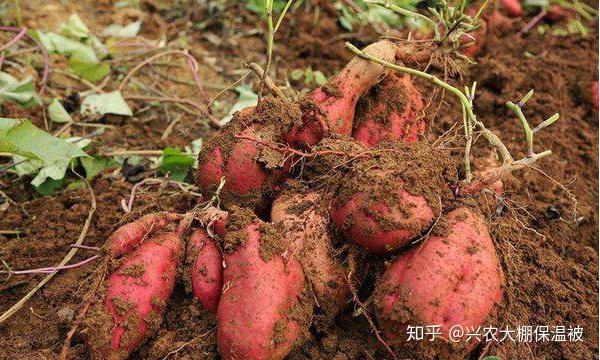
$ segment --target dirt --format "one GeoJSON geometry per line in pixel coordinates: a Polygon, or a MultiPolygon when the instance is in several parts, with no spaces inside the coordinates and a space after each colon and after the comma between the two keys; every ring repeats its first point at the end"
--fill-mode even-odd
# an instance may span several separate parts
{"type": "MultiPolygon", "coordinates": [[[[477,79],[478,89],[475,105],[479,118],[500,136],[517,158],[524,155],[522,129],[504,104],[506,100],[517,100],[533,87],[536,93],[523,110],[534,125],[558,111],[562,119],[535,135],[535,150],[552,149],[553,155],[537,164],[545,173],[531,169],[521,170],[503,182],[508,194],[502,200],[490,194],[474,199],[485,214],[505,276],[505,295],[494,326],[514,328],[521,325],[583,326],[583,341],[514,343],[509,341],[476,347],[471,358],[493,354],[504,359],[593,359],[598,354],[598,113],[593,109],[590,88],[598,73],[598,31],[594,23],[588,36],[557,37],[532,31],[526,35],[516,33],[527,21],[518,19],[508,33],[490,37],[477,65],[472,66],[460,84],[477,79]]],[[[73,2],[21,1],[25,25],[53,29],[76,10],[94,31],[100,32],[103,26],[145,14],[147,20],[140,35],[155,39],[164,34],[170,41],[184,36],[193,54],[202,59],[200,76],[212,97],[246,71],[241,61],[264,63],[265,41],[256,30],[259,17],[244,10],[243,4],[230,4],[225,12],[209,13],[197,6],[164,6],[158,1],[142,1],[142,12],[115,8],[111,1],[83,1],[73,2]],[[187,19],[207,21],[204,30],[193,28],[187,19]]],[[[0,230],[19,230],[17,235],[0,235],[0,259],[16,270],[57,265],[77,239],[90,209],[90,194],[85,188],[65,190],[51,196],[40,196],[29,186],[29,180],[3,174],[0,178],[0,189],[17,203],[4,211],[0,203],[0,230]]],[[[0,358],[57,359],[82,305],[94,288],[100,262],[95,262],[58,274],[13,317],[0,327],[0,358]]],[[[306,10],[291,18],[276,36],[274,78],[284,80],[291,70],[312,66],[330,76],[351,57],[342,45],[347,39],[360,46],[377,39],[373,31],[367,28],[349,34],[338,25],[336,12],[326,1],[320,1],[323,10],[317,15],[306,10]]],[[[150,212],[164,210],[183,212],[195,207],[198,197],[172,188],[149,185],[138,190],[132,212],[125,214],[120,201],[129,199],[134,182],[119,171],[106,171],[90,182],[98,205],[83,244],[100,247],[116,227],[150,212]]],[[[178,280],[173,297],[168,301],[162,328],[131,358],[217,359],[215,318],[194,299],[183,280],[178,280]]],[[[144,110],[146,103],[135,101],[133,118],[110,116],[101,120],[112,127],[96,139],[95,151],[146,150],[183,145],[214,130],[197,116],[185,112],[169,136],[161,140],[173,114],[161,107],[144,110]]],[[[356,308],[350,305],[329,329],[312,329],[307,341],[289,355],[288,359],[389,359],[364,316],[354,316],[356,308]]],[[[455,101],[448,95],[437,113],[437,101],[428,107],[432,125],[427,138],[432,143],[461,118],[455,101]]],[[[0,312],[7,310],[37,284],[45,275],[14,276],[0,283],[0,312]]],[[[193,86],[166,81],[163,76],[191,79],[184,65],[165,69],[154,67],[140,76],[140,82],[151,82],[151,74],[165,80],[165,91],[185,97],[197,96],[193,86]]],[[[51,73],[49,86],[65,98],[89,88],[59,73],[51,73]]],[[[42,112],[6,104],[0,109],[2,116],[27,116],[39,127],[45,126],[42,112]]],[[[375,277],[384,269],[372,256],[367,262],[371,264],[358,295],[364,301],[373,290],[375,277]]],[[[88,359],[90,355],[84,344],[85,332],[76,331],[69,345],[68,359],[88,359]]],[[[75,263],[93,256],[95,251],[80,249],[71,262],[75,263]]],[[[489,149],[480,138],[472,152],[488,155],[489,149]]],[[[433,88],[418,80],[415,85],[428,96],[433,88]]],[[[227,92],[220,100],[232,103],[236,95],[227,92]]],[[[70,135],[87,135],[89,130],[71,129],[70,135]]],[[[64,60],[53,59],[53,67],[64,68],[64,60]]],[[[451,154],[459,156],[461,151],[447,144],[451,154]]],[[[151,176],[147,164],[142,166],[145,176],[151,176]]],[[[0,44],[10,39],[0,32],[0,44]]]]}

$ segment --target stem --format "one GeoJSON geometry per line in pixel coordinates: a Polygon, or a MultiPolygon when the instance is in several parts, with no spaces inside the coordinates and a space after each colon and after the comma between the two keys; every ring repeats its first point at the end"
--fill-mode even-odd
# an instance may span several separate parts
{"type": "Polygon", "coordinates": [[[365,0],[365,2],[382,6],[387,8],[404,16],[417,18],[422,20],[430,24],[433,29],[435,36],[435,40],[440,40],[441,37],[439,31],[437,23],[432,20],[426,16],[417,12],[414,12],[406,9],[394,4],[389,1],[381,0],[365,0]]]}
{"type": "Polygon", "coordinates": [[[540,153],[525,157],[517,161],[513,161],[496,168],[482,176],[478,177],[475,181],[468,183],[465,187],[458,190],[458,194],[463,196],[475,194],[488,186],[499,180],[501,180],[514,171],[530,166],[535,162],[542,158],[552,154],[552,150],[547,150],[540,153]]]}
{"type": "Polygon", "coordinates": [[[266,4],[267,12],[267,25],[268,29],[267,36],[267,59],[265,67],[261,81],[258,97],[259,103],[262,96],[267,74],[271,65],[273,48],[274,38],[273,12],[273,0],[267,0],[266,4]]]}
{"type": "MultiPolygon", "coordinates": [[[[0,316],[0,324],[2,324],[23,307],[24,304],[32,297],[48,282],[53,278],[57,271],[54,271],[46,275],[37,285],[15,304],[0,316]]],[[[83,226],[80,234],[75,244],[76,245],[81,245],[87,234],[95,211],[96,211],[96,203],[95,196],[90,184],[85,178],[81,177],[81,179],[86,185],[90,193],[90,207],[87,218],[83,226]]],[[[67,264],[71,260],[78,250],[77,248],[72,248],[57,266],[57,267],[61,267],[67,264]]],[[[80,176],[76,173],[77,176],[80,176]]]]}
{"type": "Polygon", "coordinates": [[[18,42],[25,36],[26,32],[27,29],[24,27],[19,30],[19,31],[9,42],[2,46],[0,46],[0,52],[5,51],[3,50],[7,49],[18,42]]]}
{"type": "Polygon", "coordinates": [[[257,74],[260,79],[264,79],[265,84],[272,95],[278,98],[283,99],[288,99],[285,95],[276,85],[273,81],[266,73],[258,64],[253,62],[247,65],[247,67],[257,74]]]}
{"type": "Polygon", "coordinates": [[[164,151],[160,150],[126,150],[124,151],[116,151],[104,153],[102,155],[107,157],[124,156],[134,155],[141,156],[162,156],[164,151]]]}
{"type": "Polygon", "coordinates": [[[477,119],[473,112],[473,108],[471,102],[462,91],[446,83],[435,76],[418,70],[390,63],[376,56],[363,52],[350,43],[346,41],[346,47],[355,54],[361,57],[379,64],[387,68],[419,77],[429,81],[456,95],[458,99],[463,107],[464,114],[468,120],[478,127],[488,142],[498,150],[503,163],[507,163],[513,161],[513,159],[505,145],[501,141],[495,134],[486,128],[484,124],[477,119]]]}
{"type": "MultiPolygon", "coordinates": [[[[38,84],[40,88],[38,92],[40,96],[44,93],[50,69],[50,60],[49,55],[45,47],[34,37],[26,33],[25,32],[25,36],[29,38],[40,49],[43,66],[43,70],[41,78],[38,84]]],[[[0,31],[5,31],[20,32],[22,29],[18,27],[6,26],[0,26],[0,31]]]]}
{"type": "Polygon", "coordinates": [[[288,0],[278,19],[274,29],[274,33],[276,33],[281,25],[285,15],[289,9],[294,0],[288,0]]]}
{"type": "Polygon", "coordinates": [[[527,146],[527,152],[528,156],[534,155],[533,148],[533,132],[528,123],[522,111],[521,107],[511,101],[507,101],[506,106],[514,112],[521,123],[523,128],[527,146]]]}
{"type": "Polygon", "coordinates": [[[23,270],[16,270],[18,271],[10,270],[0,270],[0,273],[12,275],[24,275],[44,273],[50,273],[62,270],[66,270],[76,268],[84,265],[100,257],[100,255],[95,255],[80,262],[73,264],[61,266],[40,268],[35,269],[23,270]]]}
{"type": "MultiPolygon", "coordinates": [[[[199,68],[198,63],[194,57],[186,50],[181,50],[178,49],[174,50],[170,50],[160,53],[154,55],[139,63],[132,69],[129,72],[125,77],[119,86],[117,90],[122,91],[124,87],[134,74],[138,71],[143,67],[151,63],[158,58],[163,57],[169,55],[180,55],[186,58],[189,69],[193,76],[195,84],[205,101],[205,104],[208,104],[209,99],[200,81],[198,74],[198,70],[199,68]]],[[[210,115],[210,109],[207,105],[206,109],[202,109],[203,114],[204,112],[210,115]]]]}

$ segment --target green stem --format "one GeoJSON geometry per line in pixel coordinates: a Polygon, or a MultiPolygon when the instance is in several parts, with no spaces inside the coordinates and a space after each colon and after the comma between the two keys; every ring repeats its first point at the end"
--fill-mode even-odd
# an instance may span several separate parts
{"type": "Polygon", "coordinates": [[[473,112],[473,108],[471,102],[461,90],[446,83],[435,76],[429,74],[418,70],[390,63],[378,57],[365,53],[348,42],[346,42],[346,47],[355,54],[361,57],[379,64],[387,68],[419,77],[429,81],[456,95],[458,99],[463,107],[463,113],[470,122],[479,128],[486,140],[499,151],[499,155],[503,163],[513,162],[513,159],[505,145],[502,142],[494,133],[486,128],[484,124],[477,119],[473,112]]]}
{"type": "Polygon", "coordinates": [[[429,23],[432,27],[435,34],[435,40],[440,40],[441,37],[439,31],[437,23],[432,20],[426,16],[417,12],[411,11],[394,4],[389,1],[381,0],[366,0],[364,2],[378,5],[383,6],[395,12],[408,17],[412,17],[417,18],[429,23]]]}
{"type": "Polygon", "coordinates": [[[289,9],[294,0],[288,0],[278,19],[274,29],[274,33],[276,33],[278,30],[283,20],[285,15],[289,9]]]}
{"type": "Polygon", "coordinates": [[[267,0],[266,6],[267,10],[267,24],[268,28],[267,39],[267,60],[263,75],[261,79],[261,83],[260,88],[258,95],[258,100],[259,102],[262,96],[266,78],[269,70],[272,58],[273,47],[274,39],[273,11],[273,0],[267,0]]]}
{"type": "Polygon", "coordinates": [[[533,149],[533,132],[522,111],[521,107],[511,101],[506,102],[506,106],[514,112],[521,123],[523,128],[527,146],[527,154],[530,155],[534,154],[533,149]]]}

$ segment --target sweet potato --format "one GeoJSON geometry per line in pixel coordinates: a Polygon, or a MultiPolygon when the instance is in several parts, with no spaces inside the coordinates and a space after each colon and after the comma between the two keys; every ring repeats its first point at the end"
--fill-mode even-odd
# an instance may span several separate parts
{"type": "MultiPolygon", "coordinates": [[[[474,31],[463,35],[460,39],[461,49],[460,47],[460,52],[464,55],[472,59],[476,59],[478,54],[482,51],[485,45],[487,38],[487,22],[480,19],[479,22],[480,27],[474,31]]],[[[466,10],[471,17],[475,17],[479,9],[479,6],[472,6],[466,10]]]]}
{"type": "Polygon", "coordinates": [[[291,349],[301,332],[300,324],[292,317],[292,311],[304,286],[304,276],[299,262],[288,253],[284,256],[285,247],[283,235],[271,225],[238,211],[230,214],[224,244],[225,252],[224,256],[225,266],[223,278],[224,285],[217,313],[218,326],[217,333],[217,340],[219,352],[224,359],[283,359],[291,349]]]}
{"type": "Polygon", "coordinates": [[[291,247],[301,264],[305,275],[317,299],[317,304],[323,311],[324,316],[321,317],[325,323],[330,323],[337,314],[347,306],[350,295],[350,290],[345,279],[346,273],[339,260],[335,257],[332,245],[332,239],[328,230],[329,220],[327,212],[328,198],[322,194],[304,189],[293,189],[283,192],[273,203],[271,213],[271,220],[282,228],[285,236],[295,240],[291,247]]]}
{"type": "Polygon", "coordinates": [[[423,100],[420,93],[414,86],[409,75],[401,76],[395,73],[389,73],[381,83],[373,87],[357,104],[358,114],[354,122],[353,137],[370,147],[377,145],[380,141],[400,141],[413,142],[418,140],[418,135],[423,134],[426,128],[425,117],[421,113],[424,107],[423,100]]]}
{"type": "Polygon", "coordinates": [[[446,150],[432,147],[424,142],[384,142],[371,149],[357,143],[324,141],[315,151],[341,152],[347,155],[337,162],[339,155],[330,160],[327,156],[322,156],[319,162],[307,162],[307,170],[318,172],[328,168],[345,169],[346,174],[330,182],[335,191],[330,213],[333,222],[346,238],[375,253],[389,253],[409,244],[427,230],[441,212],[443,203],[454,198],[449,185],[456,176],[456,163],[446,150]],[[425,161],[434,157],[437,161],[425,161]],[[354,159],[351,163],[346,159],[354,159]]]}
{"type": "Polygon", "coordinates": [[[453,325],[460,325],[465,329],[472,326],[476,328],[481,325],[502,297],[502,274],[494,247],[483,218],[469,209],[462,207],[452,211],[447,215],[448,226],[446,235],[432,236],[410,251],[401,255],[387,270],[378,284],[374,296],[378,319],[388,339],[392,342],[406,342],[406,325],[441,325],[440,331],[442,338],[449,339],[449,331],[453,325]]]}
{"type": "Polygon", "coordinates": [[[107,240],[103,248],[111,257],[115,258],[127,253],[134,249],[143,241],[152,235],[152,234],[181,219],[181,214],[166,212],[160,212],[146,215],[135,221],[122,226],[113,233],[107,240]]]}
{"type": "Polygon", "coordinates": [[[216,314],[218,304],[220,298],[223,281],[222,277],[223,273],[223,264],[221,252],[214,239],[211,238],[204,229],[197,229],[192,234],[188,243],[187,253],[187,257],[190,264],[192,289],[194,294],[203,306],[212,313],[216,314]]]}
{"type": "Polygon", "coordinates": [[[548,8],[547,13],[544,18],[552,22],[558,22],[567,19],[571,16],[571,13],[569,9],[561,6],[557,4],[551,4],[548,8]]]}
{"type": "MultiPolygon", "coordinates": [[[[327,83],[306,95],[300,104],[302,111],[302,125],[293,127],[285,138],[289,144],[296,147],[307,145],[311,146],[319,142],[328,132],[344,135],[351,135],[356,104],[360,97],[368,91],[386,72],[384,67],[365,59],[356,56],[336,75],[331,78],[327,83]]],[[[365,48],[365,52],[393,62],[396,50],[394,45],[386,39],[370,45],[365,48]]]]}
{"type": "Polygon", "coordinates": [[[271,99],[263,99],[256,108],[247,108],[236,113],[231,121],[218,133],[209,139],[199,155],[196,182],[204,195],[209,198],[215,193],[223,177],[226,182],[220,194],[221,202],[226,208],[232,205],[244,205],[257,209],[264,209],[287,176],[289,168],[285,161],[285,155],[257,141],[282,142],[283,133],[287,133],[294,123],[299,124],[301,115],[298,105],[281,100],[271,99]]]}
{"type": "Polygon", "coordinates": [[[485,45],[486,40],[487,36],[487,25],[485,21],[481,21],[481,26],[476,30],[468,34],[463,35],[460,40],[461,45],[460,52],[464,55],[472,59],[476,59],[478,54],[482,51],[485,45]]]}
{"type": "MultiPolygon", "coordinates": [[[[341,229],[345,236],[367,249],[375,253],[387,253],[392,252],[403,246],[407,245],[433,222],[434,214],[426,199],[420,196],[414,196],[404,189],[401,180],[396,179],[398,186],[383,195],[377,187],[356,193],[347,199],[338,198],[334,203],[331,210],[332,221],[341,229]]],[[[387,172],[380,172],[379,176],[384,179],[390,176],[387,172]]]]}
{"type": "Polygon", "coordinates": [[[124,256],[118,268],[108,276],[107,283],[102,300],[94,303],[90,309],[86,322],[88,329],[88,343],[94,359],[125,359],[146,339],[154,335],[160,326],[164,310],[173,290],[177,268],[181,254],[182,242],[180,236],[175,233],[163,233],[146,240],[131,253],[124,256]]]}
{"type": "Polygon", "coordinates": [[[506,11],[510,17],[518,17],[522,16],[524,12],[523,7],[520,1],[521,0],[500,0],[500,2],[503,7],[506,11]]]}

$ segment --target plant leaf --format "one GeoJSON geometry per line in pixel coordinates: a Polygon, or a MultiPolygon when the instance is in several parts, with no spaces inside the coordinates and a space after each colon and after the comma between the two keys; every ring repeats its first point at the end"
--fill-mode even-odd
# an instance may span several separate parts
{"type": "Polygon", "coordinates": [[[41,104],[41,101],[35,89],[35,86],[33,82],[33,78],[29,76],[21,80],[19,80],[7,73],[0,71],[0,105],[5,101],[10,100],[15,102],[26,108],[41,104]]]}
{"type": "Polygon", "coordinates": [[[39,171],[36,176],[31,182],[32,185],[39,186],[48,178],[59,180],[64,178],[67,169],[72,159],[89,156],[75,144],[70,143],[63,139],[55,137],[48,133],[38,128],[29,121],[24,119],[0,119],[0,152],[8,152],[14,155],[13,159],[16,163],[24,159],[33,159],[19,165],[34,161],[27,170],[39,171]]]}
{"type": "Polygon", "coordinates": [[[239,96],[237,101],[232,107],[228,113],[221,121],[221,125],[227,124],[232,118],[234,113],[247,107],[256,105],[258,97],[257,93],[254,93],[249,85],[242,85],[235,88],[235,91],[238,92],[239,96]]]}
{"type": "Polygon", "coordinates": [[[56,98],[54,98],[48,107],[48,113],[51,120],[58,123],[66,123],[72,120],[68,112],[64,108],[60,101],[56,98]]]}
{"type": "Polygon", "coordinates": [[[168,147],[163,150],[163,154],[158,167],[159,171],[164,174],[170,173],[170,178],[175,181],[184,181],[190,168],[194,165],[195,158],[189,155],[182,153],[180,150],[168,147]]]}
{"type": "Polygon", "coordinates": [[[114,92],[99,94],[94,94],[86,96],[81,103],[80,112],[84,115],[97,115],[114,114],[127,116],[131,116],[133,115],[131,110],[124,99],[120,91],[112,91],[114,92]]]}
{"type": "Polygon", "coordinates": [[[102,80],[105,76],[109,74],[110,70],[110,66],[106,63],[94,62],[90,62],[83,58],[81,58],[77,55],[73,55],[68,62],[69,69],[74,73],[89,81],[96,83],[102,80]]]}
{"type": "Polygon", "coordinates": [[[116,161],[112,159],[100,156],[93,156],[91,157],[86,157],[80,158],[80,162],[86,173],[86,179],[90,180],[100,173],[106,169],[112,169],[120,167],[120,164],[116,161]]]}
{"type": "Polygon", "coordinates": [[[138,33],[142,23],[141,19],[124,26],[116,24],[112,24],[105,29],[103,33],[104,36],[110,36],[120,38],[126,38],[135,37],[138,33]]]}
{"type": "Polygon", "coordinates": [[[60,32],[65,35],[68,36],[81,39],[86,39],[90,37],[91,33],[89,29],[77,14],[71,14],[67,21],[60,25],[60,32]]]}

